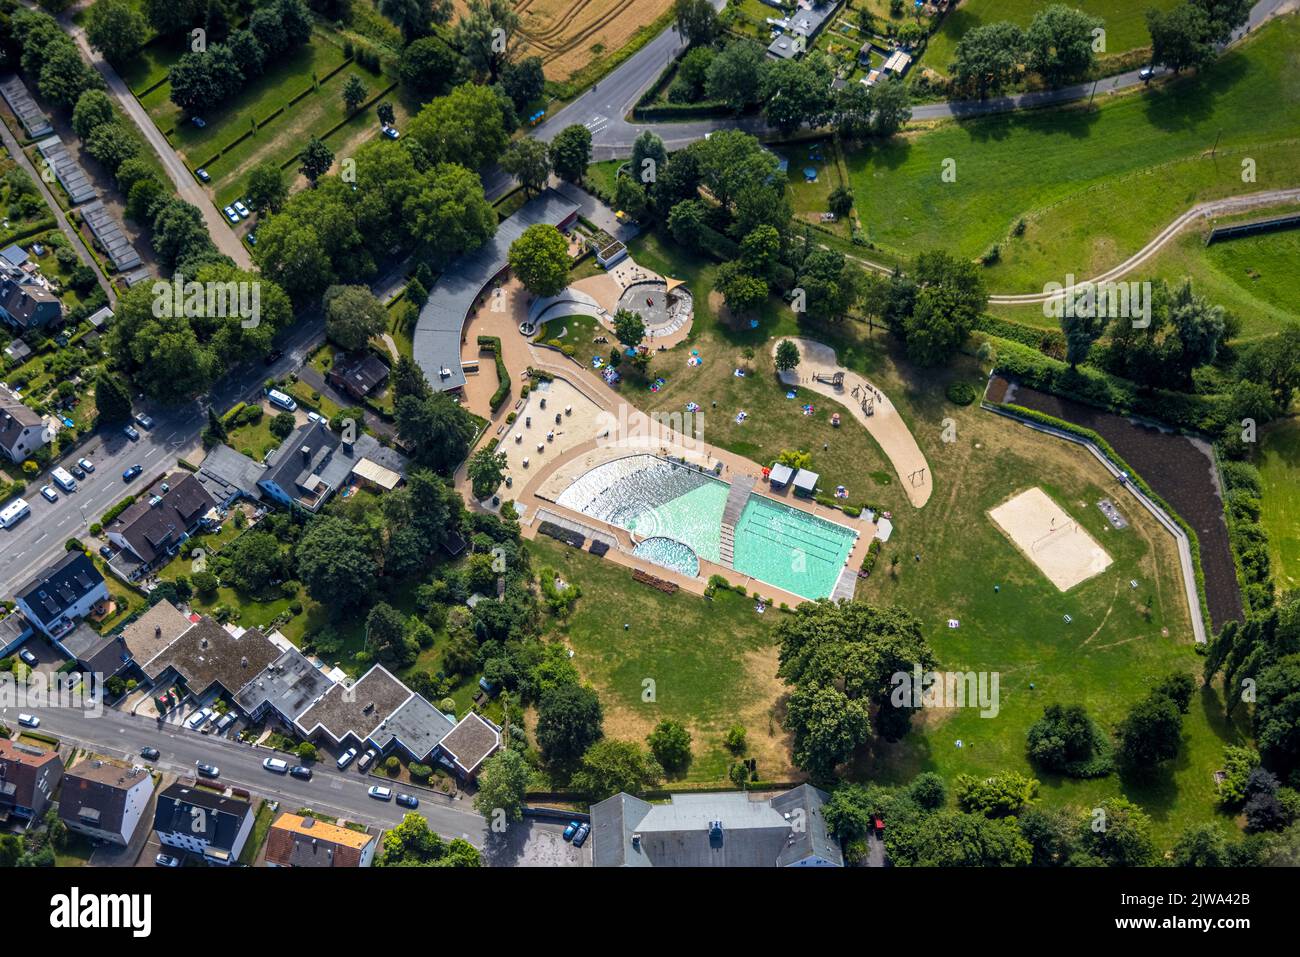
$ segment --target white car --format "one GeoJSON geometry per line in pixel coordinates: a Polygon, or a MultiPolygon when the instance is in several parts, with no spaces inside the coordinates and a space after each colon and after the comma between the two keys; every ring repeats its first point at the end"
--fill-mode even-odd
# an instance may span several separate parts
{"type": "Polygon", "coordinates": [[[51,485],[46,485],[41,488],[40,493],[47,501],[54,502],[58,501],[58,495],[51,485]]]}
{"type": "Polygon", "coordinates": [[[233,207],[241,219],[246,218],[250,215],[250,211],[247,206],[240,201],[233,202],[233,207]]]}
{"type": "Polygon", "coordinates": [[[310,421],[318,423],[324,426],[328,426],[328,420],[318,412],[312,411],[307,413],[307,417],[310,421]]]}
{"type": "Polygon", "coordinates": [[[36,728],[40,726],[40,719],[34,715],[23,713],[19,713],[17,718],[20,725],[30,728],[36,728]]]}
{"type": "Polygon", "coordinates": [[[79,459],[77,464],[84,470],[89,473],[95,471],[95,465],[88,459],[83,457],[79,459]]]}
{"type": "Polygon", "coordinates": [[[241,220],[239,215],[232,206],[225,206],[222,211],[230,223],[237,223],[241,220]]]}
{"type": "Polygon", "coordinates": [[[389,801],[392,797],[392,789],[387,787],[375,785],[370,787],[368,791],[369,796],[377,800],[384,801],[389,801]]]}
{"type": "Polygon", "coordinates": [[[36,667],[39,663],[38,659],[27,647],[20,650],[19,655],[20,659],[27,665],[31,667],[36,667]]]}

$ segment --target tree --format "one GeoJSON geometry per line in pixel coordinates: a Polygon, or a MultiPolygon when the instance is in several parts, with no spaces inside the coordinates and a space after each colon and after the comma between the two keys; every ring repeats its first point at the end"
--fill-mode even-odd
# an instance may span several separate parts
{"type": "Polygon", "coordinates": [[[602,736],[603,713],[598,696],[592,689],[575,684],[562,684],[542,695],[535,738],[545,760],[551,763],[563,765],[575,761],[602,736]]]}
{"type": "Polygon", "coordinates": [[[384,332],[387,326],[387,312],[384,306],[367,286],[355,285],[337,285],[327,288],[323,301],[326,319],[326,333],[328,338],[345,351],[352,352],[364,349],[370,340],[384,332]]]}
{"type": "Polygon", "coordinates": [[[202,23],[206,12],[206,0],[144,0],[143,9],[144,15],[149,24],[161,35],[168,36],[202,23]]]}
{"type": "Polygon", "coordinates": [[[530,772],[529,766],[519,752],[512,749],[503,749],[484,762],[477,781],[478,791],[474,799],[474,806],[489,824],[494,824],[500,814],[510,821],[522,820],[530,772]]]}
{"type": "Polygon", "coordinates": [[[1209,39],[1212,29],[1209,19],[1201,8],[1190,3],[1183,3],[1167,11],[1147,10],[1147,27],[1152,43],[1152,62],[1160,64],[1178,73],[1185,69],[1199,67],[1210,61],[1214,55],[1214,47],[1209,39]]]}
{"type": "Polygon", "coordinates": [[[419,646],[408,638],[405,618],[389,604],[381,601],[373,606],[367,616],[365,625],[366,649],[380,661],[403,667],[412,663],[418,654],[419,646]]]}
{"type": "Polygon", "coordinates": [[[684,771],[691,761],[691,747],[692,735],[679,721],[665,720],[660,722],[648,737],[647,742],[654,757],[664,769],[674,772],[684,771]]]}
{"type": "Polygon", "coordinates": [[[871,105],[874,112],[872,123],[872,131],[876,136],[889,137],[898,132],[911,117],[910,97],[903,81],[892,76],[876,83],[871,89],[871,105]]]}
{"type": "Polygon", "coordinates": [[[918,255],[911,276],[891,278],[884,318],[892,330],[903,338],[909,359],[921,365],[936,365],[945,361],[962,345],[987,300],[984,283],[974,264],[940,251],[930,251],[918,255]]]}
{"type": "Polygon", "coordinates": [[[1119,755],[1125,763],[1136,769],[1149,769],[1176,756],[1181,742],[1181,718],[1176,704],[1164,695],[1152,694],[1134,706],[1119,727],[1119,755]]]}
{"type": "Polygon", "coordinates": [[[1093,31],[1103,26],[1103,21],[1078,9],[1057,3],[1047,7],[1036,14],[1026,32],[1025,39],[1028,68],[1040,74],[1051,85],[1055,86],[1086,76],[1093,63],[1093,31]]]}
{"type": "Polygon", "coordinates": [[[1116,797],[1103,800],[1099,807],[1100,813],[1089,813],[1081,819],[1078,829],[1078,842],[1080,850],[1105,866],[1126,867],[1143,867],[1156,863],[1156,850],[1150,833],[1151,825],[1150,819],[1141,808],[1124,798],[1116,797]]]}
{"type": "Polygon", "coordinates": [[[44,64],[40,68],[38,86],[40,94],[54,104],[65,109],[71,109],[86,90],[102,88],[103,80],[82,58],[76,46],[70,41],[50,44],[46,47],[44,64]]]}
{"type": "Polygon", "coordinates": [[[85,91],[77,101],[72,114],[72,127],[77,136],[85,141],[99,126],[114,122],[116,117],[111,99],[106,91],[94,89],[85,91]]]}
{"type": "Polygon", "coordinates": [[[471,456],[468,465],[468,474],[471,480],[474,497],[480,500],[486,499],[494,493],[504,479],[507,462],[507,454],[485,446],[471,456]]]}
{"type": "Polygon", "coordinates": [[[458,837],[447,843],[429,828],[428,821],[418,812],[410,812],[404,815],[402,822],[384,835],[381,853],[375,858],[375,866],[386,867],[404,866],[481,867],[481,855],[470,843],[458,837]]]}
{"type": "Polygon", "coordinates": [[[768,297],[768,285],[765,281],[748,273],[739,262],[725,262],[718,268],[715,279],[714,288],[722,295],[729,310],[737,315],[745,315],[754,312],[764,304],[768,297]]]}
{"type": "Polygon", "coordinates": [[[300,154],[301,163],[299,170],[310,182],[314,188],[319,179],[327,173],[334,161],[334,155],[326,145],[313,135],[300,154]]]}
{"type": "Polygon", "coordinates": [[[521,236],[512,243],[507,256],[512,273],[535,295],[545,297],[556,295],[565,287],[570,266],[567,240],[557,229],[547,224],[538,223],[528,227],[521,236]]]}
{"type": "Polygon", "coordinates": [[[594,803],[621,792],[639,796],[662,780],[663,770],[654,757],[645,753],[635,742],[615,739],[605,739],[592,744],[583,755],[579,769],[573,776],[572,785],[587,796],[594,803]]]}
{"type": "Polygon", "coordinates": [[[438,97],[426,104],[408,125],[407,138],[421,147],[430,164],[456,163],[471,169],[478,169],[496,160],[508,144],[509,136],[502,100],[492,88],[464,82],[444,96],[438,97]]]}
{"type": "Polygon", "coordinates": [[[648,208],[648,196],[645,186],[630,176],[617,176],[614,194],[614,204],[616,208],[625,213],[634,221],[640,221],[645,219],[648,208]]]}
{"type": "Polygon", "coordinates": [[[380,13],[401,29],[403,37],[408,43],[428,33],[431,19],[431,6],[428,0],[378,0],[378,8],[380,13]]]}
{"type": "Polygon", "coordinates": [[[791,371],[799,365],[800,359],[799,349],[795,343],[787,339],[778,344],[775,355],[775,365],[778,371],[785,372],[791,371]]]}
{"type": "Polygon", "coordinates": [[[343,87],[341,95],[347,112],[351,113],[356,111],[368,96],[368,90],[360,78],[355,74],[350,74],[343,87]]]}
{"type": "Polygon", "coordinates": [[[326,515],[317,517],[306,527],[296,549],[298,577],[317,601],[344,608],[367,604],[370,600],[377,574],[376,564],[364,545],[364,537],[358,528],[345,520],[326,515]]]}
{"type": "Polygon", "coordinates": [[[762,47],[750,40],[735,40],[730,43],[715,58],[710,66],[705,86],[708,98],[723,102],[738,114],[758,100],[761,68],[766,61],[766,54],[762,47]]]}
{"type": "Polygon", "coordinates": [[[1027,737],[1027,749],[1030,760],[1043,769],[1073,777],[1085,778],[1103,776],[1111,770],[1111,748],[1104,734],[1082,706],[1053,704],[1046,707],[1042,718],[1030,727],[1027,737]]]}
{"type": "Polygon", "coordinates": [[[831,72],[821,56],[809,56],[802,59],[769,59],[760,70],[759,96],[769,123],[779,129],[787,138],[803,125],[815,128],[826,122],[831,110],[831,72]]]}
{"type": "Polygon", "coordinates": [[[573,124],[560,131],[550,144],[550,162],[556,175],[568,182],[579,184],[584,180],[591,159],[592,137],[591,131],[583,124],[573,124]]]}
{"type": "Polygon", "coordinates": [[[540,56],[532,55],[516,61],[507,61],[501,72],[501,86],[517,109],[521,110],[542,98],[545,88],[545,77],[540,56]]]}
{"type": "Polygon", "coordinates": [[[701,200],[683,200],[672,207],[668,219],[668,229],[674,240],[688,249],[698,249],[706,226],[706,208],[701,200]]]}
{"type": "Polygon", "coordinates": [[[675,7],[676,27],[681,37],[691,46],[699,46],[711,44],[719,34],[720,30],[717,13],[709,0],[676,0],[675,7]]]}
{"type": "Polygon", "coordinates": [[[644,322],[639,314],[625,309],[618,309],[614,318],[614,329],[616,338],[625,348],[634,349],[640,345],[645,336],[645,327],[644,322]]]}
{"type": "Polygon", "coordinates": [[[444,393],[433,393],[422,397],[404,396],[396,401],[395,416],[399,434],[414,447],[413,455],[416,461],[437,470],[441,474],[450,475],[465,458],[476,431],[474,423],[465,410],[444,393]]]}
{"type": "Polygon", "coordinates": [[[468,11],[457,21],[454,31],[454,44],[462,52],[473,68],[481,74],[486,73],[491,82],[495,82],[508,58],[508,51],[511,39],[519,26],[519,17],[508,0],[469,0],[468,11]]]}
{"type": "Polygon", "coordinates": [[[294,300],[300,303],[319,293],[336,279],[329,256],[320,237],[315,229],[286,214],[273,217],[258,230],[258,243],[254,251],[254,258],[265,276],[279,283],[294,300]]]}
{"type": "Polygon", "coordinates": [[[1032,858],[1032,849],[1012,819],[991,819],[976,815],[940,811],[924,818],[924,825],[911,829],[902,829],[892,826],[886,830],[886,848],[891,859],[924,867],[990,867],[1027,866],[1032,858]],[[902,846],[902,842],[910,839],[911,847],[902,846]]]}
{"type": "Polygon", "coordinates": [[[296,419],[293,413],[286,412],[282,412],[275,415],[270,424],[269,429],[273,437],[282,440],[288,437],[293,431],[296,426],[296,419]]]}
{"type": "Polygon", "coordinates": [[[853,192],[844,186],[840,186],[832,191],[828,199],[829,210],[839,219],[843,219],[851,212],[854,202],[853,192]]]}
{"type": "Polygon", "coordinates": [[[950,71],[957,85],[972,91],[981,99],[998,92],[1011,80],[1023,58],[1026,41],[1024,32],[1020,27],[1009,22],[995,22],[971,28],[958,41],[950,71]]]}
{"type": "Polygon", "coordinates": [[[271,587],[273,582],[283,578],[286,570],[286,560],[278,539],[272,534],[254,529],[246,532],[230,542],[222,552],[220,559],[223,568],[221,577],[248,595],[255,596],[263,594],[271,587]]]}
{"type": "Polygon", "coordinates": [[[116,376],[105,371],[97,377],[95,388],[95,402],[99,421],[104,424],[114,425],[129,421],[132,413],[131,394],[123,381],[116,376]]]}
{"type": "Polygon", "coordinates": [[[379,103],[376,108],[376,113],[378,121],[384,126],[391,126],[395,121],[395,110],[391,101],[386,100],[379,103]]]}
{"type": "Polygon", "coordinates": [[[421,101],[443,94],[463,79],[464,60],[441,36],[428,36],[419,38],[408,44],[401,54],[398,69],[398,74],[404,86],[421,101]]]}
{"type": "Polygon", "coordinates": [[[1254,722],[1255,733],[1260,753],[1269,766],[1286,773],[1300,766],[1300,653],[1284,656],[1259,674],[1254,722]]]}
{"type": "Polygon", "coordinates": [[[1227,840],[1221,828],[1211,823],[1189,825],[1179,836],[1172,850],[1172,865],[1180,868],[1195,867],[1218,867],[1227,866],[1227,840]]]}
{"type": "Polygon", "coordinates": [[[1190,0],[1191,4],[1205,13],[1207,21],[1206,38],[1209,42],[1223,44],[1229,41],[1234,31],[1248,22],[1252,6],[1250,0],[1190,0]]]}
{"type": "Polygon", "coordinates": [[[982,779],[964,773],[956,778],[956,792],[958,806],[967,813],[978,813],[990,818],[1017,815],[1021,809],[1037,800],[1039,782],[1011,770],[982,779]]]}
{"type": "Polygon", "coordinates": [[[511,141],[501,158],[500,165],[504,170],[519,179],[528,194],[536,194],[546,186],[551,170],[548,147],[544,142],[527,137],[511,141]]]}
{"type": "Polygon", "coordinates": [[[871,132],[874,112],[873,97],[873,90],[860,83],[849,83],[835,94],[833,121],[840,136],[847,140],[864,140],[871,132]]]}
{"type": "Polygon", "coordinates": [[[262,213],[268,212],[273,213],[281,210],[288,195],[288,189],[280,167],[272,161],[263,161],[252,168],[249,174],[246,190],[247,199],[254,209],[262,213]]]}
{"type": "Polygon", "coordinates": [[[1087,359],[1093,345],[1100,337],[1104,331],[1109,319],[1095,310],[1089,310],[1081,314],[1079,310],[1070,310],[1068,316],[1062,309],[1061,328],[1066,340],[1066,359],[1072,369],[1087,359]]]}

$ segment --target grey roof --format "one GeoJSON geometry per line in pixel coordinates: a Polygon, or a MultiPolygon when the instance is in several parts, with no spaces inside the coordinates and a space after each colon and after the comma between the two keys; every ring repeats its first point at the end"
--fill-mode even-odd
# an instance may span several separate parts
{"type": "Polygon", "coordinates": [[[652,804],[622,793],[592,806],[593,859],[596,866],[689,866],[766,867],[791,865],[815,856],[835,866],[843,863],[839,848],[826,831],[821,808],[828,795],[805,784],[768,800],[743,792],[674,795],[668,804],[652,804]]]}
{"type": "Polygon", "coordinates": [[[107,532],[121,535],[135,555],[143,562],[150,563],[175,549],[183,538],[216,503],[193,473],[178,471],[167,476],[129,507],[106,528],[107,532]]]}
{"type": "Polygon", "coordinates": [[[318,730],[322,730],[336,742],[341,742],[350,736],[363,743],[386,719],[394,714],[414,693],[381,665],[375,665],[352,684],[338,683],[331,688],[305,712],[299,716],[295,723],[304,736],[310,737],[318,730]]]}
{"type": "Polygon", "coordinates": [[[33,138],[44,136],[54,131],[47,116],[31,96],[24,82],[17,75],[11,75],[0,83],[0,94],[23,125],[28,137],[33,138]]]}
{"type": "Polygon", "coordinates": [[[471,710],[441,742],[442,747],[467,774],[474,774],[481,763],[500,746],[500,731],[496,726],[471,710]]]}
{"type": "Polygon", "coordinates": [[[99,653],[105,645],[113,643],[114,639],[110,636],[102,636],[88,625],[82,622],[69,632],[59,636],[58,643],[74,658],[80,662],[87,661],[99,653]]]}
{"type": "Polygon", "coordinates": [[[780,463],[775,463],[771,468],[769,475],[769,480],[772,484],[783,485],[788,484],[793,476],[793,471],[790,467],[780,463]]]}
{"type": "Polygon", "coordinates": [[[281,651],[260,629],[250,628],[238,636],[207,616],[185,631],[162,651],[146,662],[137,661],[146,675],[155,681],[170,668],[182,677],[193,692],[200,695],[215,684],[232,695],[242,689],[270,663],[280,657],[281,651]]]}
{"type": "MultiPolygon", "coordinates": [[[[31,349],[23,339],[13,339],[4,350],[4,354],[9,358],[20,361],[29,357],[32,353],[31,349]]],[[[5,394],[0,391],[0,395],[5,394]]]]}
{"type": "Polygon", "coordinates": [[[45,288],[32,282],[17,281],[7,276],[0,280],[0,305],[13,323],[22,329],[28,330],[55,322],[63,316],[60,300],[45,288]]]}
{"type": "Polygon", "coordinates": [[[268,707],[272,708],[281,716],[292,722],[336,683],[295,648],[289,648],[250,681],[235,697],[235,702],[244,713],[253,715],[268,707]]]}
{"type": "Polygon", "coordinates": [[[72,551],[66,553],[60,560],[40,572],[36,577],[17,593],[16,598],[22,600],[39,619],[41,624],[47,627],[88,594],[104,585],[103,577],[85,553],[80,551],[72,551]]]}
{"type": "Polygon", "coordinates": [[[27,252],[15,243],[0,250],[0,256],[5,262],[14,267],[21,267],[29,258],[27,252]]]}
{"type": "Polygon", "coordinates": [[[812,39],[839,5],[839,0],[828,0],[809,9],[799,7],[785,18],[786,28],[782,34],[773,39],[767,50],[768,54],[776,58],[791,59],[797,56],[792,39],[796,36],[802,36],[805,40],[804,50],[812,48],[812,39]]]}
{"type": "Polygon", "coordinates": [[[814,491],[819,480],[819,474],[805,469],[799,469],[794,477],[793,483],[796,488],[810,491],[814,491]]]}
{"type": "Polygon", "coordinates": [[[141,265],[142,259],[123,230],[120,224],[111,214],[101,200],[83,206],[81,212],[89,228],[109,259],[114,268],[119,272],[129,270],[141,265]]]}
{"type": "Polygon", "coordinates": [[[115,315],[107,305],[99,309],[87,317],[87,322],[96,329],[100,329],[110,321],[115,315]]]}
{"type": "Polygon", "coordinates": [[[443,391],[459,388],[466,383],[460,359],[462,331],[468,314],[476,299],[490,281],[507,267],[509,246],[530,226],[542,223],[558,226],[578,211],[578,205],[552,189],[547,189],[522,207],[498,226],[496,234],[476,250],[463,255],[450,264],[435,283],[426,303],[420,311],[413,336],[413,355],[434,390],[443,391]]]}
{"type": "Polygon", "coordinates": [[[453,729],[455,723],[419,694],[414,695],[383,721],[379,728],[370,734],[368,739],[382,750],[386,750],[395,741],[419,761],[424,761],[453,729]]]}
{"type": "Polygon", "coordinates": [[[76,206],[97,198],[99,193],[91,183],[85,171],[67,150],[58,136],[51,136],[38,143],[38,148],[43,156],[53,168],[57,178],[69,195],[72,205],[76,206]]]}
{"type": "Polygon", "coordinates": [[[273,483],[311,509],[317,508],[329,494],[343,484],[364,457],[404,475],[408,464],[405,457],[382,446],[374,436],[362,432],[350,447],[342,442],[339,436],[322,423],[311,421],[300,426],[284,440],[274,454],[268,469],[257,481],[273,483]]]}
{"type": "Polygon", "coordinates": [[[218,444],[207,453],[196,475],[198,480],[217,503],[227,502],[240,495],[258,501],[263,496],[257,483],[265,475],[266,467],[224,444],[218,444]]]}
{"type": "Polygon", "coordinates": [[[181,833],[206,840],[209,846],[231,852],[244,820],[253,811],[248,801],[233,797],[226,797],[205,789],[175,783],[159,794],[154,817],[154,829],[162,834],[181,833]],[[193,808],[201,808],[205,813],[195,814],[193,808]]]}

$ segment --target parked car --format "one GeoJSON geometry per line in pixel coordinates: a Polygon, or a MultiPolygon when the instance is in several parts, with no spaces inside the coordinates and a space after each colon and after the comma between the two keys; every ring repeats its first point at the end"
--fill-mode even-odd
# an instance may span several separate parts
{"type": "Polygon", "coordinates": [[[396,804],[412,809],[418,808],[419,804],[418,798],[410,794],[399,793],[396,797],[396,804]]]}
{"type": "Polygon", "coordinates": [[[357,756],[357,748],[350,748],[338,758],[336,763],[339,770],[345,769],[357,756]]]}
{"type": "Polygon", "coordinates": [[[575,847],[581,847],[585,842],[590,832],[590,824],[583,822],[573,836],[572,842],[575,847]]]}
{"type": "Polygon", "coordinates": [[[186,727],[192,730],[196,730],[207,724],[214,714],[213,709],[205,707],[195,712],[188,717],[185,722],[186,727]]]}
{"type": "Polygon", "coordinates": [[[195,171],[197,177],[201,182],[206,183],[210,182],[211,178],[209,173],[204,168],[200,168],[195,171]]]}
{"type": "Polygon", "coordinates": [[[238,213],[234,210],[232,206],[227,206],[223,208],[222,212],[231,223],[238,223],[240,220],[238,213]]]}
{"type": "Polygon", "coordinates": [[[313,411],[309,411],[306,416],[310,421],[318,423],[324,426],[328,426],[328,420],[318,412],[313,411]]]}
{"type": "Polygon", "coordinates": [[[390,801],[393,793],[391,788],[376,785],[369,787],[368,792],[369,796],[377,800],[384,801],[390,801]]]}
{"type": "Polygon", "coordinates": [[[257,238],[256,234],[250,232],[245,238],[250,246],[256,246],[257,242],[257,238]]]}
{"type": "Polygon", "coordinates": [[[73,464],[69,470],[74,477],[79,480],[84,480],[86,477],[86,472],[77,464],[73,464]]]}
{"type": "Polygon", "coordinates": [[[160,757],[160,752],[158,749],[151,747],[146,747],[141,749],[140,756],[147,760],[154,761],[158,760],[160,757]]]}
{"type": "Polygon", "coordinates": [[[124,434],[132,441],[136,441],[140,438],[139,433],[132,425],[128,424],[123,429],[124,434]]]}
{"type": "Polygon", "coordinates": [[[139,413],[134,416],[135,423],[145,430],[150,430],[155,426],[155,421],[148,415],[144,413],[139,413]]]}
{"type": "Polygon", "coordinates": [[[23,713],[19,713],[17,717],[18,723],[25,727],[32,728],[36,728],[40,726],[40,719],[34,715],[23,713]]]}
{"type": "Polygon", "coordinates": [[[20,659],[26,664],[31,667],[37,666],[39,662],[36,656],[27,648],[20,649],[19,655],[20,659]]]}
{"type": "Polygon", "coordinates": [[[47,501],[54,502],[58,501],[58,494],[51,485],[45,485],[40,489],[40,493],[47,501]]]}
{"type": "Polygon", "coordinates": [[[250,215],[250,209],[241,201],[237,201],[232,204],[234,209],[241,219],[246,218],[250,215]]]}
{"type": "Polygon", "coordinates": [[[88,473],[92,473],[95,471],[95,467],[92,461],[84,457],[78,460],[77,465],[88,473]]]}
{"type": "Polygon", "coordinates": [[[112,548],[107,545],[103,545],[98,550],[100,555],[106,560],[111,560],[114,554],[112,548]]]}
{"type": "Polygon", "coordinates": [[[208,778],[215,778],[219,777],[220,772],[218,767],[200,762],[196,762],[196,768],[200,776],[208,778]]]}
{"type": "Polygon", "coordinates": [[[277,348],[274,348],[265,356],[265,365],[269,366],[272,365],[283,356],[283,351],[277,348]]]}
{"type": "Polygon", "coordinates": [[[205,128],[207,124],[203,118],[199,116],[193,116],[191,119],[192,124],[198,128],[205,128]]]}
{"type": "Polygon", "coordinates": [[[289,766],[287,762],[282,759],[269,757],[263,760],[263,765],[265,769],[274,773],[281,774],[287,773],[289,766]]]}
{"type": "Polygon", "coordinates": [[[289,774],[293,777],[303,780],[311,780],[313,772],[308,767],[300,766],[294,766],[289,769],[289,774]]]}
{"type": "Polygon", "coordinates": [[[571,821],[564,830],[563,834],[563,838],[566,842],[571,840],[581,825],[581,822],[577,821],[571,821]]]}
{"type": "Polygon", "coordinates": [[[155,856],[155,862],[157,866],[173,868],[180,866],[181,861],[176,857],[161,853],[155,856]]]}
{"type": "Polygon", "coordinates": [[[1139,70],[1139,78],[1144,82],[1150,81],[1154,74],[1154,66],[1149,64],[1150,65],[1145,66],[1139,70]]]}
{"type": "Polygon", "coordinates": [[[382,135],[390,139],[397,140],[400,136],[399,131],[394,127],[386,125],[382,127],[382,135]]]}
{"type": "Polygon", "coordinates": [[[123,479],[128,482],[132,480],[142,473],[142,466],[138,464],[134,464],[124,471],[123,475],[123,479]]]}

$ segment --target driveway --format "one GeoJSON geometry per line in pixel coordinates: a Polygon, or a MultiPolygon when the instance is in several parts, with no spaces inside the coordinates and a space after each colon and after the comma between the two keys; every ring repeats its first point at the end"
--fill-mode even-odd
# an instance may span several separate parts
{"type": "Polygon", "coordinates": [[[581,849],[562,839],[565,824],[526,818],[522,822],[512,823],[503,834],[490,833],[482,850],[484,861],[494,867],[592,867],[592,845],[590,837],[581,849]]]}

